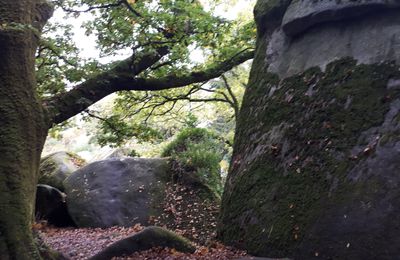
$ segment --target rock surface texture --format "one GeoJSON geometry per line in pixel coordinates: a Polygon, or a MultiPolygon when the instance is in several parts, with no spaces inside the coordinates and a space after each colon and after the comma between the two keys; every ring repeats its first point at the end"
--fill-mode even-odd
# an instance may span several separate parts
{"type": "Polygon", "coordinates": [[[258,28],[257,50],[250,78],[250,85],[245,95],[238,123],[233,157],[222,203],[221,223],[218,232],[218,237],[225,242],[246,249],[253,255],[302,259],[396,259],[400,254],[400,24],[400,1],[369,1],[259,0],[255,9],[255,16],[258,28]]]}
{"type": "Polygon", "coordinates": [[[41,159],[40,168],[40,172],[39,183],[49,185],[58,189],[64,191],[63,181],[74,172],[83,164],[83,159],[71,153],[65,152],[56,152],[45,157],[41,159]]]}
{"type": "Polygon", "coordinates": [[[168,167],[167,161],[163,159],[143,159],[126,158],[122,159],[110,159],[92,163],[82,168],[66,179],[64,183],[66,189],[68,209],[76,224],[80,227],[96,227],[125,226],[131,226],[137,223],[147,225],[150,216],[157,215],[156,211],[156,207],[163,200],[168,167]]]}
{"type": "Polygon", "coordinates": [[[53,187],[46,185],[38,184],[36,193],[35,214],[37,220],[47,220],[49,224],[54,225],[60,227],[70,226],[74,226],[74,224],[70,216],[69,216],[65,199],[66,195],[59,190],[53,187]]]}

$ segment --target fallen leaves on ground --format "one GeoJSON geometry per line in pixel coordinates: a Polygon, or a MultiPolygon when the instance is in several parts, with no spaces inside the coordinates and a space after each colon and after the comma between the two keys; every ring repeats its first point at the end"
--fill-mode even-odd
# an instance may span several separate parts
{"type": "Polygon", "coordinates": [[[55,250],[60,252],[74,260],[86,259],[90,256],[92,256],[111,244],[128,236],[136,233],[142,230],[144,228],[138,224],[133,227],[128,228],[122,227],[114,227],[102,229],[103,228],[62,228],[46,227],[39,229],[39,233],[46,244],[55,250]]]}
{"type": "Polygon", "coordinates": [[[138,252],[130,256],[124,257],[114,257],[113,260],[218,260],[226,260],[235,259],[247,255],[242,251],[236,250],[232,248],[223,246],[221,245],[220,247],[216,248],[198,247],[195,253],[192,254],[179,252],[173,249],[165,248],[155,248],[146,251],[138,252]]]}
{"type": "MultiPolygon", "coordinates": [[[[174,249],[162,248],[155,248],[146,251],[138,252],[130,256],[114,258],[116,260],[191,260],[222,260],[235,259],[245,255],[246,253],[223,245],[215,241],[215,234],[217,218],[219,211],[219,206],[217,201],[209,200],[205,200],[199,191],[190,189],[182,185],[177,184],[167,183],[165,192],[165,198],[160,207],[161,214],[157,217],[153,216],[149,219],[150,224],[166,228],[186,237],[197,244],[197,248],[196,252],[192,254],[179,252],[174,249]]],[[[144,228],[139,224],[129,228],[123,227],[99,228],[55,228],[40,224],[35,224],[34,228],[38,230],[45,243],[56,250],[71,258],[71,260],[80,260],[89,258],[108,246],[115,242],[140,231],[144,228]]]]}
{"type": "MultiPolygon", "coordinates": [[[[138,224],[130,228],[119,227],[103,228],[66,228],[40,227],[39,233],[47,245],[69,257],[73,260],[80,260],[87,259],[111,244],[121,239],[141,231],[144,228],[138,224]]],[[[202,246],[197,246],[196,252],[192,254],[179,252],[174,249],[164,248],[155,248],[145,251],[137,252],[132,255],[124,257],[115,257],[114,260],[203,260],[216,260],[214,259],[225,260],[234,259],[246,255],[245,252],[229,247],[223,245],[217,242],[212,242],[208,247],[202,246]]]]}
{"type": "Polygon", "coordinates": [[[180,235],[184,236],[190,240],[203,245],[215,238],[215,233],[217,220],[220,208],[219,203],[215,200],[209,200],[202,198],[201,191],[188,188],[187,186],[177,184],[167,183],[165,192],[166,196],[163,202],[160,206],[162,213],[157,217],[151,217],[149,220],[150,224],[164,227],[175,232],[180,235]]]}

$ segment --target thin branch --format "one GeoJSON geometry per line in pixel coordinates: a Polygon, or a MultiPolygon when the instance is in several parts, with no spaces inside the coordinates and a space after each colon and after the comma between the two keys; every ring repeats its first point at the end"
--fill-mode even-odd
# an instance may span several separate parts
{"type": "Polygon", "coordinates": [[[177,104],[178,100],[177,101],[173,101],[171,107],[165,111],[161,113],[155,115],[158,116],[163,116],[169,113],[174,109],[176,104],[177,104]]]}
{"type": "Polygon", "coordinates": [[[77,63],[72,63],[71,60],[70,62],[66,56],[60,54],[60,52],[58,51],[49,44],[43,40],[39,42],[41,46],[36,57],[37,58],[39,58],[41,53],[46,50],[48,50],[60,59],[67,64],[71,66],[77,66],[77,63]]]}
{"type": "Polygon", "coordinates": [[[235,119],[237,119],[237,118],[239,111],[239,103],[235,95],[232,90],[230,85],[225,75],[223,75],[221,76],[225,85],[226,89],[227,89],[230,96],[232,100],[232,101],[231,105],[234,110],[235,119]]]}
{"type": "Polygon", "coordinates": [[[143,18],[143,16],[133,8],[127,0],[122,0],[121,2],[127,7],[129,11],[136,15],[138,17],[143,18]]]}
{"type": "Polygon", "coordinates": [[[64,7],[62,3],[64,1],[57,1],[58,5],[60,6],[63,11],[71,13],[84,13],[89,12],[93,10],[100,9],[105,9],[114,7],[118,7],[122,5],[124,1],[122,0],[121,0],[116,3],[107,4],[103,5],[89,6],[88,8],[81,10],[69,9],[71,8],[64,7]]]}
{"type": "Polygon", "coordinates": [[[123,135],[120,130],[116,128],[114,124],[113,124],[108,120],[106,119],[108,118],[104,118],[94,114],[95,113],[90,112],[90,110],[85,110],[84,112],[90,117],[97,119],[105,123],[118,135],[118,134],[123,135]]]}
{"type": "Polygon", "coordinates": [[[135,51],[141,48],[143,48],[149,46],[159,45],[172,44],[178,43],[180,41],[174,40],[170,40],[168,41],[151,41],[141,44],[138,45],[133,47],[132,50],[135,51]]]}
{"type": "Polygon", "coordinates": [[[165,62],[164,62],[157,65],[153,67],[150,67],[150,70],[154,71],[162,67],[167,66],[172,66],[173,64],[173,62],[169,61],[165,62]]]}

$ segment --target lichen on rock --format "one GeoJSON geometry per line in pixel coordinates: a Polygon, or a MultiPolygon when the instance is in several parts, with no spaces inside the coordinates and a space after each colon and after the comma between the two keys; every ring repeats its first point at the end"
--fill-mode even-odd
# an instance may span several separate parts
{"type": "Polygon", "coordinates": [[[62,152],[58,152],[50,154],[41,159],[39,171],[39,183],[49,185],[63,191],[65,190],[63,183],[65,179],[78,169],[85,164],[85,161],[77,155],[69,152],[62,152]]]}

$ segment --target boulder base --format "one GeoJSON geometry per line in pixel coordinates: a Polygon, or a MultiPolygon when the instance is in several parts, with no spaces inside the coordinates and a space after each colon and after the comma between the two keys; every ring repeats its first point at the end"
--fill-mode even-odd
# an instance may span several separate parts
{"type": "Polygon", "coordinates": [[[37,186],[36,198],[35,215],[37,220],[47,220],[49,224],[60,227],[75,226],[75,225],[68,212],[67,207],[65,200],[66,195],[59,190],[55,188],[47,185],[39,184],[37,186]]]}
{"type": "Polygon", "coordinates": [[[164,247],[173,248],[181,252],[193,253],[195,251],[195,247],[190,243],[190,241],[176,234],[171,231],[158,227],[152,226],[146,228],[142,231],[138,233],[114,243],[100,252],[94,256],[89,259],[92,260],[105,260],[124,255],[128,256],[136,252],[141,251],[148,250],[154,247],[164,247]]]}

